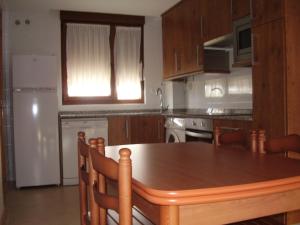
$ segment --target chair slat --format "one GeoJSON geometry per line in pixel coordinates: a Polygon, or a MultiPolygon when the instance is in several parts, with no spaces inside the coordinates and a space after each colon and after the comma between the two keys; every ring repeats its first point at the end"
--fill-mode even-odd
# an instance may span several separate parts
{"type": "Polygon", "coordinates": [[[107,158],[98,152],[94,149],[92,149],[91,148],[90,153],[92,156],[92,160],[93,168],[99,173],[104,175],[109,178],[114,180],[118,180],[118,163],[117,163],[113,160],[109,158],[107,158]]]}
{"type": "Polygon", "coordinates": [[[81,155],[87,158],[88,156],[89,147],[83,140],[79,139],[78,142],[78,144],[80,152],[81,155]]]}
{"type": "Polygon", "coordinates": [[[89,186],[89,175],[85,170],[81,169],[80,174],[81,172],[81,178],[87,186],[88,184],[89,186]]]}
{"type": "Polygon", "coordinates": [[[246,144],[246,133],[242,130],[236,130],[234,131],[233,131],[221,134],[219,138],[221,146],[223,144],[233,144],[231,143],[238,144],[246,144]]]}
{"type": "Polygon", "coordinates": [[[266,141],[264,147],[266,152],[271,153],[287,152],[290,151],[300,152],[300,136],[296,134],[290,134],[292,135],[282,136],[284,137],[273,138],[269,140],[266,141]]]}
{"type": "Polygon", "coordinates": [[[106,209],[112,209],[118,212],[119,207],[118,198],[114,196],[112,196],[98,192],[97,187],[98,187],[96,183],[95,183],[93,188],[94,192],[94,198],[96,202],[99,206],[100,207],[106,209]]]}

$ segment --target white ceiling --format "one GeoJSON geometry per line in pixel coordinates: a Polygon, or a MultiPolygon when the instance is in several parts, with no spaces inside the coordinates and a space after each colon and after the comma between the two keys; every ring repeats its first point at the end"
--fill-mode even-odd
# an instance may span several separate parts
{"type": "Polygon", "coordinates": [[[112,13],[121,14],[141,15],[150,16],[160,16],[162,13],[175,4],[181,0],[3,0],[6,1],[5,7],[11,10],[49,10],[47,9],[62,10],[84,11],[95,12],[112,13]]]}

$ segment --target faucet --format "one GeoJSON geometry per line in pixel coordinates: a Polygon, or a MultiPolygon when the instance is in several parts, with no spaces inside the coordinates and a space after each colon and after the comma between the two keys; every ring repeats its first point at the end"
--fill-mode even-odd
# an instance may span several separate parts
{"type": "Polygon", "coordinates": [[[160,108],[161,112],[168,110],[168,106],[164,107],[163,98],[163,93],[161,88],[157,88],[156,93],[156,95],[159,95],[160,101],[160,108]]]}

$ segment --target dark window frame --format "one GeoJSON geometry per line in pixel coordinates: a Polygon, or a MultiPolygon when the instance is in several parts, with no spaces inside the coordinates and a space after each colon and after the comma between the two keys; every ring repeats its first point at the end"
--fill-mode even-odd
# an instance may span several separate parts
{"type": "Polygon", "coordinates": [[[138,103],[144,103],[144,77],[143,73],[144,67],[144,32],[145,16],[134,16],[114,14],[92,13],[83,12],[65,11],[60,11],[61,29],[61,51],[62,92],[62,101],[63,105],[90,104],[115,104],[138,103]],[[111,29],[110,34],[111,65],[111,96],[103,97],[72,97],[68,96],[67,79],[67,72],[66,39],[66,29],[68,23],[76,23],[95,24],[99,24],[110,25],[111,29]],[[141,27],[141,41],[140,54],[142,65],[141,95],[141,99],[131,100],[118,100],[117,97],[115,77],[114,64],[114,42],[115,32],[116,26],[120,26],[141,27]]]}

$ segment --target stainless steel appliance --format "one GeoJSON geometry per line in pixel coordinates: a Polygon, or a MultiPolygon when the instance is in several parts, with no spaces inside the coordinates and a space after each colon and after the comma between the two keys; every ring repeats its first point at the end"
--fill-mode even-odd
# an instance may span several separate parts
{"type": "Polygon", "coordinates": [[[185,140],[186,142],[195,141],[200,141],[209,143],[213,143],[213,124],[211,119],[195,118],[187,118],[185,121],[185,140]]]}
{"type": "Polygon", "coordinates": [[[166,143],[184,142],[199,141],[211,143],[213,142],[213,126],[212,121],[211,119],[195,118],[174,118],[170,117],[166,119],[165,128],[166,126],[166,143]]]}
{"type": "Polygon", "coordinates": [[[252,42],[251,33],[251,18],[249,17],[244,17],[244,18],[237,20],[233,22],[233,34],[234,40],[233,38],[234,44],[234,64],[242,64],[249,63],[250,66],[251,64],[251,53],[252,51],[251,46],[252,42]]]}

